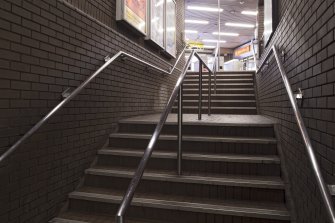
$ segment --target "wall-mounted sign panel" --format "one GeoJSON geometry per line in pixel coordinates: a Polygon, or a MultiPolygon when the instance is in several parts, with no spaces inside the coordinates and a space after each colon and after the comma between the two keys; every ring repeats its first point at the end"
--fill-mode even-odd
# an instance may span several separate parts
{"type": "Polygon", "coordinates": [[[165,42],[166,44],[165,49],[167,53],[173,57],[176,57],[176,2],[173,0],[166,0],[166,11],[165,16],[166,14],[165,22],[166,26],[165,33],[165,42]]]}
{"type": "Polygon", "coordinates": [[[140,32],[145,35],[147,35],[147,31],[148,29],[147,25],[148,9],[148,0],[117,0],[117,5],[116,14],[117,20],[122,20],[126,22],[135,28],[140,32]]]}
{"type": "Polygon", "coordinates": [[[165,33],[164,21],[165,9],[165,0],[150,0],[150,9],[149,14],[150,22],[149,29],[150,29],[148,38],[159,46],[164,49],[165,47],[164,37],[165,33]]]}

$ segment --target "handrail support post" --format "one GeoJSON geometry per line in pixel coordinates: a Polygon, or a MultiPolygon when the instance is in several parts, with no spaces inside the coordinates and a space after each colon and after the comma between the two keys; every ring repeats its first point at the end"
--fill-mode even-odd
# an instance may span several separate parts
{"type": "Polygon", "coordinates": [[[178,122],[178,144],[177,161],[177,172],[179,176],[182,174],[182,132],[183,114],[182,110],[183,92],[183,86],[182,83],[179,89],[178,108],[178,118],[177,116],[178,122]]]}
{"type": "Polygon", "coordinates": [[[203,61],[199,60],[199,85],[198,87],[199,93],[198,110],[198,120],[201,120],[202,118],[202,66],[203,68],[202,63],[202,62],[203,61]]]}

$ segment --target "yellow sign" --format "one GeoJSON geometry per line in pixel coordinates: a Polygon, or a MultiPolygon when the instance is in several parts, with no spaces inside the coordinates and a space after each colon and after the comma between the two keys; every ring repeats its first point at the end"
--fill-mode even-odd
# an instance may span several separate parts
{"type": "Polygon", "coordinates": [[[191,47],[189,48],[199,48],[203,49],[204,48],[204,44],[202,42],[198,41],[189,40],[188,42],[187,40],[187,44],[191,47]]]}

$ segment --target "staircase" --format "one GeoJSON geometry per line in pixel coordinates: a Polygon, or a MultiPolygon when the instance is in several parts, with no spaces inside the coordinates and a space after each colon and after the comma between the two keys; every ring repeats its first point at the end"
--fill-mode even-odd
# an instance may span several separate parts
{"type": "MultiPolygon", "coordinates": [[[[214,95],[214,81],[212,81],[212,88],[211,111],[212,114],[257,114],[254,84],[254,76],[252,72],[247,72],[244,71],[240,72],[217,72],[217,91],[214,95]]],[[[199,73],[187,73],[183,86],[183,112],[187,114],[193,114],[198,113],[199,85],[199,73]]],[[[203,73],[203,90],[202,103],[203,107],[202,112],[207,114],[208,98],[208,73],[203,73]]],[[[177,101],[172,111],[177,113],[177,101]]]]}
{"type": "MultiPolygon", "coordinates": [[[[176,114],[170,114],[156,147],[149,162],[141,182],[137,190],[131,206],[128,210],[126,216],[126,223],[269,223],[287,223],[292,221],[287,207],[285,185],[282,178],[281,163],[277,148],[277,140],[274,133],[274,123],[265,117],[257,115],[203,115],[203,120],[198,122],[196,114],[185,115],[183,131],[183,176],[176,175],[177,129],[176,114]]],[[[86,222],[99,223],[109,223],[114,222],[115,214],[129,183],[158,121],[160,115],[149,115],[120,120],[118,132],[110,135],[108,145],[98,151],[97,159],[92,167],[86,170],[84,180],[81,186],[69,195],[69,200],[66,210],[50,221],[54,223],[82,223],[86,222]]],[[[254,100],[253,85],[247,85],[252,90],[238,90],[228,91],[220,88],[215,100],[254,100]]],[[[242,113],[246,111],[235,104],[230,112],[234,111],[242,113]]],[[[252,79],[252,76],[242,78],[241,74],[232,74],[236,80],[242,79],[252,79]]],[[[185,99],[194,100],[193,91],[184,95],[185,99]]],[[[218,102],[217,107],[222,108],[226,102],[218,102]]],[[[220,74],[222,78],[220,83],[225,84],[226,77],[220,74]]],[[[187,83],[192,84],[193,78],[190,74],[187,83]]],[[[256,112],[256,108],[247,110],[250,114],[256,112]]],[[[229,112],[218,108],[218,112],[229,112]]],[[[231,89],[240,89],[239,85],[231,89]]],[[[185,91],[192,90],[185,87],[185,91]]],[[[190,108],[189,112],[194,111],[190,108]]]]}

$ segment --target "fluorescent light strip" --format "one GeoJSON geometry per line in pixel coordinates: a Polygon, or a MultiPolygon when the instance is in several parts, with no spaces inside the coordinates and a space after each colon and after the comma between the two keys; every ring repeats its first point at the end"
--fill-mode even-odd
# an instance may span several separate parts
{"type": "Polygon", "coordinates": [[[252,15],[256,16],[258,13],[258,11],[242,11],[241,14],[248,15],[252,15]]]}
{"type": "Polygon", "coordinates": [[[199,32],[195,30],[185,30],[185,33],[191,34],[195,34],[199,32]]]}
{"type": "MultiPolygon", "coordinates": [[[[238,33],[234,33],[220,32],[220,37],[221,36],[239,36],[239,34],[238,33]]],[[[214,32],[211,34],[215,35],[219,35],[219,33],[218,32],[214,32]]]]}
{"type": "Polygon", "coordinates": [[[187,9],[190,10],[204,11],[213,12],[221,12],[224,10],[221,8],[219,9],[214,7],[210,7],[198,6],[188,6],[187,9]]]}
{"type": "MultiPolygon", "coordinates": [[[[201,41],[206,42],[218,43],[219,41],[214,39],[204,39],[201,41]]],[[[226,43],[226,41],[224,40],[220,40],[220,44],[221,43],[226,43]]]]}
{"type": "Polygon", "coordinates": [[[250,28],[254,28],[256,26],[252,24],[237,23],[234,23],[228,22],[224,24],[227,26],[236,27],[250,28]]]}
{"type": "Polygon", "coordinates": [[[188,19],[190,20],[185,20],[185,23],[194,24],[209,24],[209,22],[204,20],[194,20],[188,19]]]}
{"type": "Polygon", "coordinates": [[[215,46],[207,45],[203,45],[203,47],[209,49],[213,49],[217,47],[215,46]]]}

